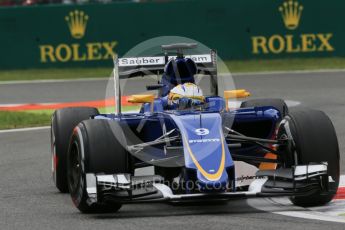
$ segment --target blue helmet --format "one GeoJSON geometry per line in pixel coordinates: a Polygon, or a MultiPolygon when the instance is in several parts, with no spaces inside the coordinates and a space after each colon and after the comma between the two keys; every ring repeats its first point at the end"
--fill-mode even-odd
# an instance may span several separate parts
{"type": "Polygon", "coordinates": [[[189,83],[195,83],[194,76],[197,72],[197,67],[195,63],[192,59],[188,58],[178,58],[170,60],[167,64],[166,64],[162,78],[162,85],[163,83],[164,87],[162,90],[162,96],[166,96],[172,88],[180,84],[189,83]]]}

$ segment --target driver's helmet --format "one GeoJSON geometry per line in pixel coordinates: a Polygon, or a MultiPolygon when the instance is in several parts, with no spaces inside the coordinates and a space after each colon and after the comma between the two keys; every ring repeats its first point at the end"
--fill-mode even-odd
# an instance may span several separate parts
{"type": "Polygon", "coordinates": [[[164,86],[161,91],[161,96],[167,96],[172,88],[176,87],[177,85],[182,84],[189,82],[191,83],[195,83],[194,75],[197,73],[197,68],[196,64],[192,59],[188,58],[177,58],[175,59],[171,59],[166,65],[164,69],[164,73],[162,77],[162,82],[161,82],[164,86]]]}
{"type": "Polygon", "coordinates": [[[202,90],[196,84],[192,83],[183,83],[185,84],[180,84],[175,87],[171,89],[168,95],[168,104],[171,105],[178,105],[182,102],[187,103],[191,105],[199,105],[204,103],[205,98],[204,98],[202,90]]]}

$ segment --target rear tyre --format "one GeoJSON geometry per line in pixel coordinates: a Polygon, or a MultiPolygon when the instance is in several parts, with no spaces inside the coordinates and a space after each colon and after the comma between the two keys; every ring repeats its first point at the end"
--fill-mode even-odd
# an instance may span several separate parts
{"type": "Polygon", "coordinates": [[[296,196],[290,198],[293,204],[304,207],[324,205],[332,200],[338,189],[340,173],[340,167],[339,162],[340,160],[338,143],[336,133],[333,124],[327,115],[321,111],[306,109],[298,109],[290,111],[289,115],[283,119],[278,130],[278,137],[285,135],[294,140],[294,146],[292,146],[292,150],[287,158],[291,162],[287,162],[288,166],[294,165],[294,162],[303,165],[314,163],[328,162],[328,175],[331,179],[329,185],[329,191],[326,193],[318,193],[308,196],[296,196]]]}
{"type": "Polygon", "coordinates": [[[242,102],[241,107],[241,108],[256,107],[267,106],[271,106],[275,108],[279,111],[282,118],[286,116],[289,112],[288,108],[284,100],[280,99],[254,99],[250,100],[242,102]]]}
{"type": "Polygon", "coordinates": [[[120,125],[115,120],[88,120],[80,123],[76,128],[72,135],[71,141],[68,152],[67,169],[68,187],[74,204],[82,213],[99,213],[116,212],[121,208],[121,204],[114,203],[110,204],[106,203],[101,203],[89,204],[88,201],[89,197],[86,191],[86,173],[92,173],[96,174],[99,173],[110,174],[131,173],[130,156],[125,147],[126,145],[126,140],[120,125]]]}
{"type": "Polygon", "coordinates": [[[88,119],[92,116],[100,114],[96,108],[82,107],[74,107],[72,108],[68,108],[60,109],[55,111],[52,117],[51,128],[51,142],[52,164],[52,169],[53,179],[55,184],[59,191],[64,193],[68,191],[67,179],[66,168],[66,159],[68,148],[69,142],[72,132],[73,128],[78,125],[81,121],[88,119]]]}

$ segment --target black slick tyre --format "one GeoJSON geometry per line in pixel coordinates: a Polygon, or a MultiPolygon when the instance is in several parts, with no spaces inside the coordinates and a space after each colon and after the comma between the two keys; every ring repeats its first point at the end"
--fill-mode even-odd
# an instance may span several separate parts
{"type": "Polygon", "coordinates": [[[336,193],[339,185],[340,169],[340,160],[338,143],[336,133],[333,124],[327,115],[321,111],[302,108],[300,109],[291,110],[288,116],[283,119],[278,130],[278,137],[284,135],[290,136],[294,143],[293,149],[287,159],[288,159],[287,166],[296,164],[305,165],[312,163],[317,163],[328,162],[329,189],[328,192],[317,193],[306,196],[295,196],[290,198],[295,205],[306,207],[323,205],[331,201],[336,193]]]}
{"type": "Polygon", "coordinates": [[[53,180],[58,190],[63,193],[68,192],[67,180],[66,167],[66,159],[70,137],[75,126],[82,121],[88,119],[92,116],[100,114],[96,108],[84,107],[74,107],[72,108],[68,108],[60,109],[55,111],[52,117],[51,128],[51,146],[52,164],[52,168],[53,180]]]}
{"type": "Polygon", "coordinates": [[[285,100],[273,98],[268,98],[266,99],[253,99],[242,102],[241,107],[241,108],[256,107],[267,106],[271,106],[277,109],[280,113],[282,118],[286,116],[289,112],[288,107],[284,101],[285,100]]]}
{"type": "Polygon", "coordinates": [[[131,173],[130,156],[126,149],[126,140],[120,125],[116,120],[87,120],[80,123],[73,132],[67,158],[67,171],[68,185],[71,197],[74,204],[82,213],[99,213],[116,212],[121,208],[121,203],[115,203],[99,202],[91,204],[88,201],[89,198],[86,189],[86,174],[89,173],[96,174],[100,173],[109,174],[131,173]]]}

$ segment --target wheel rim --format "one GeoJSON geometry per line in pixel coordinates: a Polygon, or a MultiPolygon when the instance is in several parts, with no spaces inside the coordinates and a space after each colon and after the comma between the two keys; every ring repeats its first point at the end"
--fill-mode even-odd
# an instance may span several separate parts
{"type": "Polygon", "coordinates": [[[68,174],[69,184],[71,191],[76,191],[78,187],[80,181],[82,170],[81,171],[80,153],[78,144],[75,142],[73,142],[73,143],[70,154],[69,161],[69,165],[68,174]]]}

